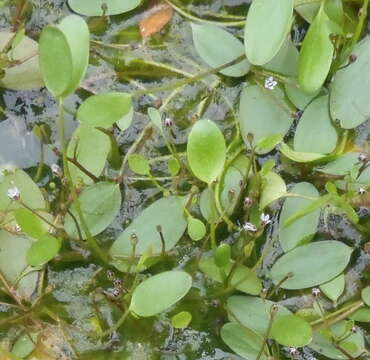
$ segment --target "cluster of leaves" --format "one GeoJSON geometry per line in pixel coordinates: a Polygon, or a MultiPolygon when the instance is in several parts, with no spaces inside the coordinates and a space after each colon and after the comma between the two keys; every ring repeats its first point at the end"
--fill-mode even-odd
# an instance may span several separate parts
{"type": "MultiPolygon", "coordinates": [[[[201,59],[212,68],[202,76],[214,73],[245,79],[231,142],[227,141],[219,127],[210,119],[201,118],[192,125],[187,138],[186,152],[180,154],[168,135],[173,121],[163,117],[162,109],[148,108],[149,126],[160,134],[168,148],[167,169],[170,178],[179,180],[163,186],[159,183],[148,160],[133,147],[122,158],[111,129],[114,125],[123,132],[130,126],[134,113],[133,98],[138,95],[111,91],[90,96],[79,107],[75,115],[80,124],[66,145],[64,137],[64,100],[80,86],[89,64],[90,33],[85,21],[77,15],[66,16],[58,25],[45,26],[39,38],[39,64],[17,63],[24,56],[21,45],[34,41],[24,36],[24,32],[0,34],[2,57],[6,62],[2,86],[14,89],[23,66],[30,75],[25,79],[32,88],[40,78],[60,106],[61,168],[56,165],[52,170],[61,188],[57,211],[52,211],[41,188],[21,169],[3,168],[0,183],[0,278],[5,292],[16,301],[20,312],[27,313],[39,303],[42,293],[35,294],[40,277],[49,261],[61,257],[66,250],[77,245],[91,252],[97,262],[124,273],[131,285],[126,294],[117,295],[125,310],[116,324],[101,333],[102,337],[119,330],[127,316],[151,317],[166,311],[187,295],[192,286],[192,276],[181,268],[167,270],[146,278],[142,272],[168,257],[186,232],[192,241],[203,241],[203,247],[210,250],[197,259],[198,269],[217,285],[215,295],[225,300],[229,322],[221,326],[221,338],[236,354],[251,360],[266,359],[280,352],[279,345],[294,348],[306,346],[331,359],[355,358],[367,355],[363,334],[355,326],[355,322],[370,322],[370,289],[365,286],[360,298],[334,309],[345,288],[345,274],[354,250],[339,240],[316,238],[322,209],[339,212],[361,233],[370,234],[369,228],[362,224],[356,208],[370,203],[366,197],[370,182],[370,157],[365,149],[353,149],[348,141],[349,133],[369,118],[368,89],[370,38],[365,37],[359,42],[368,3],[364,0],[358,20],[341,0],[329,0],[316,2],[253,0],[247,15],[243,43],[229,31],[213,24],[191,23],[194,46],[201,59]],[[120,212],[122,198],[120,186],[129,171],[142,176],[157,188],[161,196],[138,215],[115,240],[107,251],[94,238],[109,226],[120,212]],[[277,148],[283,159],[298,167],[304,162],[306,172],[328,180],[324,187],[308,182],[298,182],[289,191],[271,159],[259,165],[258,158],[277,148]],[[263,251],[259,251],[272,218],[267,214],[281,198],[285,198],[278,221],[278,236],[282,254],[265,275],[260,271],[270,244],[266,239],[263,251]],[[280,289],[308,291],[312,288],[311,307],[292,310],[278,303],[280,289]],[[302,44],[295,44],[290,36],[294,16],[300,16],[310,24],[302,44]],[[226,226],[232,241],[220,242],[217,230],[226,226]],[[103,174],[107,161],[118,172],[113,178],[103,174]],[[323,309],[321,293],[334,304],[328,310],[323,309]],[[292,139],[286,135],[296,119],[298,123],[292,139]]],[[[68,1],[75,12],[89,16],[108,16],[128,11],[140,5],[140,1],[89,1],[68,1]]],[[[180,312],[171,319],[175,328],[184,328],[191,324],[191,313],[180,312]]],[[[25,359],[33,349],[24,356],[21,337],[12,350],[14,355],[25,359]]],[[[202,74],[188,81],[201,80],[202,74]]]]}

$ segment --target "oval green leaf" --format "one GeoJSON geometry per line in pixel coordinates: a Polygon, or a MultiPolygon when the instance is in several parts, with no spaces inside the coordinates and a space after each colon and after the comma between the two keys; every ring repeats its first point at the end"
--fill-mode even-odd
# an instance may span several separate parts
{"type": "Polygon", "coordinates": [[[312,162],[326,158],[324,154],[313,153],[301,152],[296,151],[290,148],[287,144],[283,143],[279,146],[279,149],[284,156],[293,161],[301,163],[305,163],[312,162]]]}
{"type": "Polygon", "coordinates": [[[333,279],[321,285],[320,286],[321,291],[331,300],[335,303],[336,303],[337,299],[341,296],[344,290],[345,286],[345,279],[344,274],[340,274],[340,275],[333,279]]]}
{"type": "Polygon", "coordinates": [[[201,240],[206,234],[206,228],[202,221],[191,216],[188,220],[188,225],[187,230],[189,235],[192,240],[197,241],[201,240]]]}
{"type": "Polygon", "coordinates": [[[146,158],[140,154],[131,154],[128,159],[128,163],[131,170],[132,171],[138,174],[143,175],[149,175],[150,173],[150,167],[148,162],[146,158]]]}
{"type": "Polygon", "coordinates": [[[263,183],[262,188],[260,199],[260,209],[264,209],[274,201],[285,195],[287,191],[285,182],[279,175],[273,172],[269,172],[262,179],[263,183]]]}
{"type": "Polygon", "coordinates": [[[209,120],[198,120],[193,127],[189,135],[187,147],[187,154],[190,167],[196,177],[209,184],[216,180],[221,173],[223,169],[226,157],[226,147],[225,140],[222,133],[216,124],[209,120]]]}
{"type": "Polygon", "coordinates": [[[133,10],[141,4],[142,0],[124,0],[126,1],[118,0],[68,0],[68,4],[74,12],[87,16],[92,16],[115,15],[127,12],[133,10]],[[106,10],[104,10],[103,4],[107,5],[106,6],[106,10]]]}
{"type": "Polygon", "coordinates": [[[186,311],[183,311],[178,313],[171,318],[171,323],[173,327],[179,329],[183,329],[187,327],[190,323],[192,319],[192,314],[186,311]]]}
{"type": "Polygon", "coordinates": [[[361,293],[361,297],[365,304],[369,306],[370,306],[370,286],[368,286],[363,289],[362,289],[361,293]]]}
{"type": "Polygon", "coordinates": [[[263,65],[270,61],[278,52],[282,45],[291,27],[293,11],[293,0],[286,0],[277,2],[273,0],[254,0],[249,9],[246,21],[244,40],[247,58],[253,65],[263,65]]]}
{"type": "Polygon", "coordinates": [[[168,271],[153,276],[145,280],[136,287],[133,293],[130,306],[130,310],[141,317],[149,317],[160,313],[166,310],[184,297],[190,289],[192,285],[192,278],[188,273],[181,271],[168,271]]]}
{"type": "MultiPolygon", "coordinates": [[[[100,233],[112,222],[120,210],[121,202],[121,195],[119,185],[115,183],[105,182],[99,182],[84,189],[79,196],[78,199],[81,211],[85,222],[92,236],[100,233]]],[[[79,234],[74,220],[76,220],[79,225],[82,237],[86,238],[78,213],[76,210],[76,204],[73,202],[69,209],[75,219],[71,215],[67,213],[64,225],[66,231],[69,236],[73,238],[78,238],[79,234]]]]}
{"type": "Polygon", "coordinates": [[[58,253],[60,249],[61,245],[61,241],[54,237],[47,234],[42,235],[37,241],[33,243],[31,247],[27,253],[27,261],[30,266],[36,267],[41,266],[45,264],[54,258],[58,253]]]}
{"type": "Polygon", "coordinates": [[[277,284],[283,281],[280,286],[285,289],[303,289],[322,284],[328,281],[341,273],[349,263],[352,249],[339,241],[326,240],[312,243],[295,248],[278,259],[271,269],[271,276],[274,283],[277,284]]]}
{"type": "MultiPolygon", "coordinates": [[[[201,24],[191,23],[194,45],[197,52],[202,59],[206,63],[212,68],[216,68],[232,61],[243,55],[245,51],[242,43],[233,35],[220,27],[210,24],[201,24]]],[[[247,60],[242,60],[242,61],[225,69],[220,71],[224,75],[235,77],[239,77],[247,74],[249,70],[250,66],[247,60]]]]}

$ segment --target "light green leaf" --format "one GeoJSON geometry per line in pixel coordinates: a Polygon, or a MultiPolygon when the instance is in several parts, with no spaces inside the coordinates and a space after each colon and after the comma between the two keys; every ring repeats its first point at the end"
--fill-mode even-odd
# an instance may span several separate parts
{"type": "Polygon", "coordinates": [[[307,94],[297,85],[290,84],[286,83],[284,86],[286,94],[289,99],[298,109],[303,110],[312,100],[314,98],[320,93],[320,90],[317,92],[313,94],[307,94]]]}
{"type": "Polygon", "coordinates": [[[86,16],[90,16],[115,15],[131,11],[137,7],[141,4],[142,0],[124,0],[126,1],[118,0],[68,0],[68,3],[72,10],[78,13],[86,16]],[[103,4],[107,5],[106,6],[106,10],[105,12],[103,4]]]}
{"type": "Polygon", "coordinates": [[[218,214],[214,200],[213,192],[208,188],[206,188],[201,194],[199,202],[200,210],[203,217],[210,223],[214,223],[216,222],[218,218],[218,214]]]}
{"type": "Polygon", "coordinates": [[[183,311],[178,313],[171,318],[171,323],[173,327],[179,329],[183,329],[187,327],[190,323],[192,319],[192,314],[186,311],[183,311]]]}
{"type": "Polygon", "coordinates": [[[271,333],[271,337],[280,344],[284,346],[297,347],[302,347],[309,344],[312,339],[312,329],[309,323],[305,320],[295,315],[286,315],[274,320],[272,324],[271,333]]]}
{"type": "Polygon", "coordinates": [[[302,289],[307,288],[325,283],[339,274],[343,271],[349,262],[352,251],[352,249],[339,241],[326,240],[312,243],[295,248],[278,259],[271,269],[271,276],[274,283],[277,284],[283,281],[280,286],[284,289],[302,289]]]}
{"type": "Polygon", "coordinates": [[[236,295],[238,296],[231,296],[227,301],[227,308],[229,315],[229,319],[232,321],[236,320],[244,326],[253,330],[262,336],[266,334],[270,320],[271,307],[275,304],[279,307],[274,316],[276,320],[283,316],[290,315],[291,313],[288,309],[281,305],[268,300],[257,297],[236,295]]]}
{"type": "Polygon", "coordinates": [[[38,239],[45,234],[47,230],[44,225],[44,222],[36,215],[29,210],[21,207],[15,210],[14,213],[15,219],[17,223],[20,227],[21,231],[34,238],[38,239]]]}
{"type": "MultiPolygon", "coordinates": [[[[208,64],[211,68],[216,68],[232,61],[243,55],[245,51],[242,43],[233,35],[220,27],[210,24],[199,24],[193,23],[191,24],[193,35],[193,40],[195,48],[197,52],[204,62],[208,64]]],[[[239,77],[248,73],[250,65],[246,59],[221,71],[220,72],[225,75],[235,77],[239,77]]]]}
{"type": "MultiPolygon", "coordinates": [[[[115,183],[105,182],[99,182],[84,189],[79,196],[78,199],[84,220],[92,236],[97,235],[109,226],[119,212],[121,204],[121,195],[119,185],[115,183]]],[[[69,236],[73,238],[78,238],[79,234],[74,220],[71,215],[67,213],[64,225],[66,231],[69,236]]],[[[81,224],[79,216],[74,201],[70,207],[70,211],[74,216],[79,225],[82,237],[86,239],[86,235],[81,224]]]]}
{"type": "MultiPolygon", "coordinates": [[[[223,341],[237,354],[249,360],[256,360],[261,348],[264,344],[263,338],[250,329],[246,327],[240,325],[237,323],[231,322],[226,324],[221,328],[221,332],[220,334],[223,341]]],[[[262,360],[267,360],[268,358],[267,349],[264,349],[259,359],[262,360]]]]}
{"type": "MultiPolygon", "coordinates": [[[[76,154],[76,159],[82,166],[96,177],[100,176],[104,168],[110,149],[110,140],[108,136],[101,131],[93,127],[85,125],[80,125],[73,134],[67,149],[67,156],[73,159],[76,154]]],[[[74,182],[82,182],[85,184],[92,184],[93,180],[76,166],[70,162],[68,164],[71,175],[74,182]]]]}
{"type": "Polygon", "coordinates": [[[315,99],[305,110],[297,126],[294,137],[294,150],[298,152],[313,153],[324,154],[333,152],[336,146],[338,137],[336,130],[331,121],[328,105],[329,103],[329,96],[325,95],[315,99]]]}
{"type": "Polygon", "coordinates": [[[320,160],[325,158],[324,154],[301,152],[296,151],[290,148],[287,144],[283,143],[282,143],[279,148],[279,149],[284,156],[293,161],[301,163],[306,163],[315,161],[320,160]]]}
{"type": "Polygon", "coordinates": [[[188,161],[191,169],[196,177],[209,184],[216,180],[221,173],[226,159],[226,144],[222,133],[215,123],[209,120],[198,120],[192,128],[188,138],[187,151],[188,161]]]}
{"type": "MultiPolygon", "coordinates": [[[[235,271],[230,284],[239,290],[245,293],[253,295],[258,295],[262,289],[262,285],[260,280],[257,276],[252,270],[247,267],[243,265],[238,265],[235,271]]],[[[213,257],[209,257],[203,256],[199,263],[200,270],[213,280],[219,282],[223,282],[219,267],[216,264],[213,257]]],[[[230,272],[232,267],[233,261],[227,266],[223,268],[223,270],[227,276],[230,272]]]]}
{"type": "MultiPolygon", "coordinates": [[[[309,213],[295,222],[288,226],[285,226],[285,221],[295,214],[313,203],[312,200],[296,197],[288,198],[285,201],[280,214],[279,223],[279,240],[284,252],[288,252],[303,242],[308,242],[316,232],[319,223],[320,213],[320,209],[309,213]]],[[[317,198],[319,194],[315,187],[311,184],[306,182],[296,184],[292,189],[291,193],[317,198]]]]}
{"type": "Polygon", "coordinates": [[[32,241],[26,237],[13,235],[5,231],[1,230],[0,233],[0,270],[2,274],[9,283],[15,287],[17,292],[22,298],[29,299],[37,287],[38,277],[38,272],[33,272],[29,273],[26,275],[18,282],[20,276],[28,265],[26,257],[28,251],[32,244],[32,241]]]}
{"type": "Polygon", "coordinates": [[[171,176],[176,176],[179,172],[181,168],[181,167],[177,159],[175,158],[171,158],[168,160],[167,167],[168,165],[168,170],[171,176]]]}
{"type": "Polygon", "coordinates": [[[287,191],[285,182],[279,175],[273,172],[270,172],[263,177],[263,184],[260,199],[260,209],[264,209],[274,201],[285,195],[287,191]]]}
{"type": "Polygon", "coordinates": [[[254,0],[249,9],[246,21],[245,32],[244,38],[247,57],[250,62],[255,65],[263,65],[267,63],[277,54],[283,43],[291,27],[293,11],[293,0],[288,0],[277,2],[273,0],[254,0]]]}
{"type": "MultiPolygon", "coordinates": [[[[44,85],[39,68],[38,43],[30,38],[25,36],[12,52],[12,60],[18,61],[22,62],[15,66],[5,68],[5,76],[0,78],[0,86],[10,89],[19,90],[25,90],[39,88],[44,85]]],[[[14,33],[6,32],[0,32],[0,53],[14,35],[14,33]]]]}
{"type": "Polygon", "coordinates": [[[162,131],[162,118],[160,113],[156,108],[150,107],[149,107],[147,111],[148,115],[150,119],[156,127],[162,131]]]}
{"type": "Polygon", "coordinates": [[[60,249],[61,245],[61,240],[47,234],[43,234],[37,241],[33,243],[31,247],[27,253],[27,263],[31,266],[37,267],[41,266],[45,264],[54,258],[58,253],[60,249]]]}
{"type": "MultiPolygon", "coordinates": [[[[253,135],[254,144],[258,144],[262,140],[267,137],[279,135],[284,136],[289,129],[293,121],[292,114],[293,110],[290,109],[285,101],[283,92],[277,87],[273,90],[264,89],[257,85],[248,85],[243,90],[240,97],[239,114],[239,119],[242,136],[245,143],[249,146],[247,138],[249,133],[253,135]]],[[[274,147],[257,150],[259,154],[264,154],[272,150],[274,147]]]]}
{"type": "Polygon", "coordinates": [[[344,290],[345,286],[345,279],[344,274],[340,274],[340,275],[333,279],[325,283],[320,285],[320,288],[323,293],[331,300],[335,303],[336,303],[337,299],[341,296],[344,290]]]}
{"type": "Polygon", "coordinates": [[[368,307],[364,307],[355,311],[349,318],[357,322],[370,322],[370,308],[368,307]]]}
{"type": "Polygon", "coordinates": [[[34,349],[36,345],[38,336],[38,333],[29,333],[31,334],[26,333],[18,338],[14,344],[11,353],[15,356],[16,356],[20,358],[26,358],[34,349]]]}
{"type": "Polygon", "coordinates": [[[333,45],[330,39],[331,29],[331,23],[323,8],[321,8],[310,27],[303,41],[300,53],[299,66],[299,74],[298,79],[302,89],[308,94],[314,94],[321,88],[325,81],[329,71],[333,57],[334,49],[333,45]]]}
{"type": "MultiPolygon", "coordinates": [[[[91,96],[85,100],[78,109],[76,116],[81,123],[91,125],[91,126],[107,128],[111,127],[114,123],[122,121],[123,118],[131,120],[127,115],[132,111],[132,104],[131,95],[125,93],[113,92],[109,92],[91,96]]],[[[130,123],[126,124],[126,129],[130,124],[130,123]]]]}
{"type": "Polygon", "coordinates": [[[168,271],[153,276],[145,280],[136,287],[133,293],[130,306],[130,310],[141,317],[149,317],[160,313],[166,310],[184,297],[190,289],[192,285],[192,279],[190,275],[182,271],[168,271]]]}
{"type": "Polygon", "coordinates": [[[118,238],[114,242],[110,250],[111,256],[117,259],[126,259],[131,257],[133,253],[133,249],[131,241],[132,234],[135,234],[138,241],[135,250],[135,255],[139,256],[150,249],[153,254],[159,254],[162,250],[162,244],[160,235],[157,229],[158,224],[161,228],[165,243],[165,250],[168,251],[172,249],[180,239],[186,229],[187,223],[183,211],[183,206],[180,198],[171,195],[170,197],[162,198],[156,201],[139,214],[118,238]]]}
{"type": "Polygon", "coordinates": [[[333,175],[347,175],[358,163],[358,157],[360,153],[348,152],[350,153],[345,153],[336,158],[335,160],[330,162],[324,166],[316,168],[318,171],[333,175]]]}
{"type": "Polygon", "coordinates": [[[361,293],[361,297],[365,304],[369,306],[370,306],[370,286],[368,286],[363,289],[362,289],[361,293]]]}
{"type": "Polygon", "coordinates": [[[149,175],[150,173],[150,167],[148,162],[146,158],[143,156],[139,154],[131,154],[128,159],[128,163],[131,170],[132,171],[138,174],[143,175],[149,175]]]}
{"type": "Polygon", "coordinates": [[[223,268],[229,265],[231,261],[231,248],[229,244],[225,243],[223,243],[216,248],[214,252],[214,262],[218,268],[223,268]]]}
{"type": "Polygon", "coordinates": [[[59,25],[55,26],[50,25],[45,27],[42,32],[39,40],[40,52],[40,68],[46,86],[51,93],[56,97],[65,97],[75,91],[85,75],[89,59],[89,46],[90,42],[89,35],[89,30],[85,21],[80,17],[76,15],[69,15],[63,19],[59,25]]]}
{"type": "Polygon", "coordinates": [[[187,230],[189,235],[192,240],[197,241],[201,240],[206,234],[206,228],[202,221],[193,217],[189,217],[188,220],[188,225],[187,230]]]}

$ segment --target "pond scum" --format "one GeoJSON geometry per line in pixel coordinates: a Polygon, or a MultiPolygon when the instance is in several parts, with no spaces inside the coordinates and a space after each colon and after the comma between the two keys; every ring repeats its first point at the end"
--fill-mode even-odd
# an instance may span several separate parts
{"type": "Polygon", "coordinates": [[[207,0],[201,1],[157,0],[0,0],[0,360],[139,359],[225,359],[271,360],[276,359],[370,359],[370,277],[370,44],[368,12],[369,0],[207,0]]]}

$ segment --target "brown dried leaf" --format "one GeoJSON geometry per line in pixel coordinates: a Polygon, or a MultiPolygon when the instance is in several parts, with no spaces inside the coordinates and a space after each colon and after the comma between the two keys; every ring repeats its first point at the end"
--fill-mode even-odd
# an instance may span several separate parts
{"type": "Polygon", "coordinates": [[[143,38],[146,38],[160,31],[171,19],[173,15],[173,11],[172,7],[166,4],[156,6],[149,10],[139,24],[140,32],[143,38]]]}

